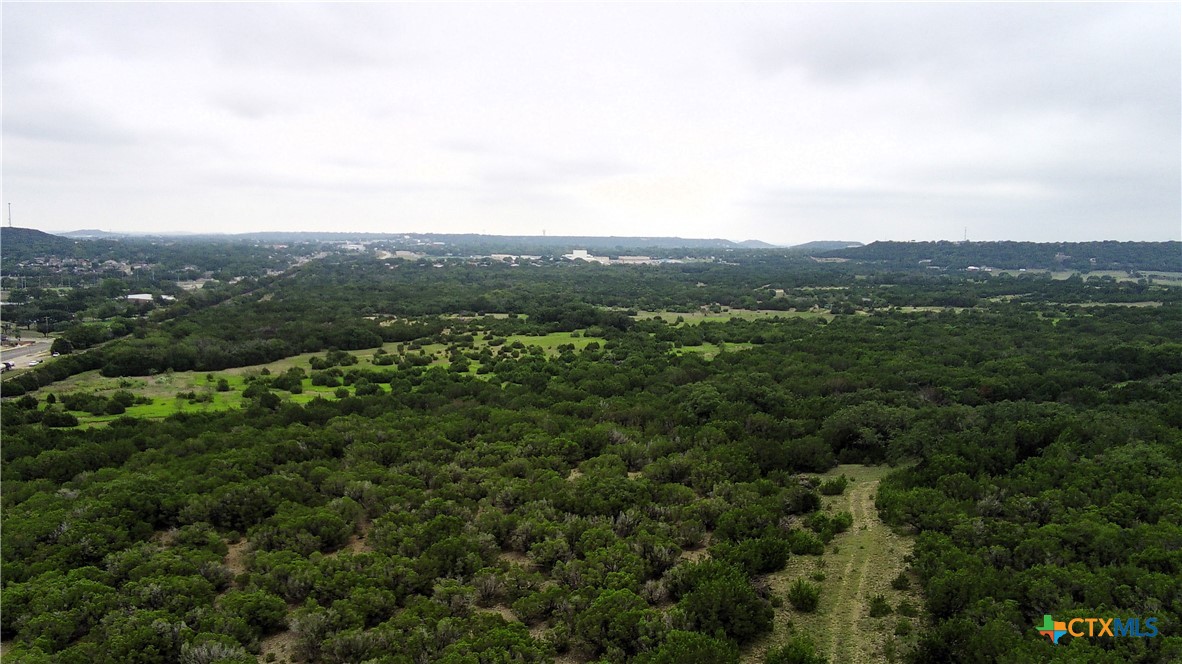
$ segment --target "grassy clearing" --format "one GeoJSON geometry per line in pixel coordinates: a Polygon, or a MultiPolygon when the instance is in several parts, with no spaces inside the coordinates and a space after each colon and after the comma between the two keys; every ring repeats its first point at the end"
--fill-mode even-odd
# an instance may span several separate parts
{"type": "Polygon", "coordinates": [[[950,311],[959,313],[965,310],[965,307],[951,307],[929,306],[900,306],[895,308],[895,310],[906,313],[927,312],[939,312],[950,311]]]}
{"type": "Polygon", "coordinates": [[[706,359],[712,359],[725,350],[728,352],[736,352],[753,348],[755,344],[747,343],[729,343],[717,344],[705,342],[698,346],[686,346],[674,348],[672,352],[677,355],[681,355],[691,353],[700,354],[706,359]]]}
{"type": "Polygon", "coordinates": [[[834,316],[826,311],[793,311],[729,309],[721,312],[714,312],[698,311],[686,313],[663,311],[638,311],[634,318],[638,320],[658,317],[670,323],[675,323],[678,318],[682,318],[684,324],[696,325],[704,322],[727,322],[733,318],[748,320],[779,317],[786,318],[823,318],[830,321],[834,316]]]}
{"type": "MultiPolygon", "coordinates": [[[[602,345],[606,340],[602,338],[583,336],[583,332],[556,332],[541,336],[512,335],[506,338],[506,346],[519,341],[527,347],[532,346],[538,346],[548,353],[554,355],[558,354],[557,347],[568,344],[574,345],[576,350],[581,350],[591,343],[596,342],[602,345]]],[[[486,343],[478,339],[477,348],[481,347],[486,343]]]]}
{"type": "MultiPolygon", "coordinates": [[[[82,411],[71,411],[83,426],[102,426],[122,416],[150,419],[162,419],[178,413],[197,413],[241,408],[244,404],[242,394],[250,378],[267,372],[276,376],[293,367],[302,368],[311,376],[311,359],[325,353],[306,353],[263,364],[232,368],[216,372],[172,372],[146,377],[106,378],[96,370],[75,375],[32,394],[44,402],[48,394],[91,393],[109,398],[115,391],[126,390],[137,396],[150,398],[152,403],[131,405],[120,415],[95,415],[82,411]],[[215,388],[222,378],[229,384],[229,391],[220,392],[215,388]],[[188,399],[190,392],[198,399],[188,399]]],[[[479,335],[471,344],[457,349],[466,354],[490,348],[495,353],[507,350],[519,343],[524,349],[516,349],[524,354],[541,351],[545,356],[556,357],[561,346],[570,345],[578,351],[593,343],[606,343],[606,339],[586,335],[583,331],[557,332],[539,336],[509,335],[498,347],[489,347],[488,341],[479,335]]],[[[412,350],[402,343],[386,343],[380,349],[393,356],[422,354],[431,358],[429,366],[450,367],[451,346],[443,343],[426,344],[412,350]]],[[[336,399],[336,387],[313,386],[310,377],[302,381],[303,392],[296,394],[273,390],[283,400],[304,405],[316,398],[336,399]]],[[[672,352],[679,354],[694,353],[711,360],[724,350],[732,352],[752,348],[751,343],[705,344],[698,346],[678,348],[672,352]]],[[[396,370],[396,366],[376,366],[371,363],[379,348],[351,352],[360,361],[353,367],[364,369],[396,370]]],[[[472,360],[467,373],[475,376],[482,363],[472,360]]],[[[483,378],[489,374],[478,374],[483,378]]]]}
{"type": "Polygon", "coordinates": [[[1160,301],[1145,301],[1143,302],[1095,302],[1073,303],[1047,303],[1053,306],[1069,306],[1085,308],[1107,307],[1111,306],[1118,307],[1124,307],[1145,308],[1160,307],[1165,304],[1160,301]]]}
{"type": "MultiPolygon", "coordinates": [[[[125,413],[118,415],[93,415],[84,411],[69,411],[78,417],[81,426],[104,425],[120,417],[127,416],[146,419],[161,419],[179,413],[198,413],[233,409],[243,406],[242,390],[246,387],[243,376],[226,373],[214,373],[215,383],[206,383],[204,373],[184,372],[169,374],[161,377],[168,384],[174,386],[171,391],[160,393],[159,384],[152,384],[152,379],[133,381],[148,384],[138,389],[134,386],[114,388],[127,390],[138,396],[149,396],[153,403],[128,406],[125,413]],[[218,392],[213,388],[218,378],[225,378],[232,388],[229,392],[218,392]],[[208,395],[209,401],[192,401],[185,397],[178,396],[177,392],[185,393],[192,392],[198,395],[208,395]]],[[[274,391],[284,400],[300,404],[308,403],[318,397],[335,399],[334,388],[311,385],[310,379],[304,379],[302,393],[294,394],[278,390],[274,391]]],[[[93,392],[108,397],[112,389],[88,389],[80,387],[71,391],[93,392]]],[[[84,378],[78,382],[80,386],[86,386],[85,374],[73,378],[84,378]]],[[[105,379],[98,375],[98,382],[119,379],[105,379]]]]}
{"type": "Polygon", "coordinates": [[[1123,282],[1136,282],[1143,278],[1152,280],[1155,284],[1171,286],[1182,286],[1182,272],[1158,271],[1142,271],[1138,277],[1130,276],[1127,272],[1120,270],[1097,270],[1084,273],[1079,271],[1065,270],[1050,271],[1046,270],[1028,270],[1024,272],[1013,270],[1000,270],[993,273],[997,275],[1007,274],[1015,277],[1020,274],[1031,275],[1050,275],[1053,280],[1064,280],[1076,275],[1084,279],[1094,276],[1102,277],[1107,276],[1123,282]]]}
{"type": "MultiPolygon", "coordinates": [[[[115,391],[126,390],[137,396],[150,398],[153,403],[132,405],[121,415],[95,415],[82,411],[71,411],[83,426],[103,426],[119,417],[126,416],[149,419],[161,419],[182,412],[196,413],[240,408],[243,404],[242,392],[246,387],[248,378],[268,372],[275,376],[293,367],[300,367],[311,375],[311,358],[325,353],[306,353],[263,364],[232,368],[216,372],[168,372],[154,376],[114,378],[103,377],[97,370],[76,375],[32,393],[42,401],[50,394],[91,393],[109,398],[115,391]],[[219,379],[226,379],[230,391],[220,392],[215,389],[219,379]],[[192,393],[204,400],[193,401],[178,395],[192,393]]],[[[540,336],[512,335],[497,350],[519,342],[528,350],[532,346],[540,348],[546,356],[557,356],[559,346],[569,344],[580,350],[593,342],[604,343],[606,339],[585,336],[580,332],[559,332],[540,336]]],[[[335,399],[336,387],[312,386],[310,378],[304,378],[300,394],[275,391],[283,400],[304,404],[318,397],[335,399]]],[[[404,352],[410,355],[424,354],[432,358],[430,366],[450,367],[449,355],[451,349],[448,344],[437,343],[404,352]]],[[[373,366],[372,361],[379,348],[351,352],[360,360],[356,368],[396,369],[392,366],[373,366]]],[[[466,351],[480,350],[488,346],[488,341],[478,337],[466,351]]],[[[381,347],[388,354],[399,355],[399,343],[388,343],[381,347]]],[[[472,361],[468,373],[474,376],[481,363],[472,361]]]]}
{"type": "Polygon", "coordinates": [[[787,600],[776,612],[774,631],[746,652],[742,661],[754,664],[761,662],[768,648],[784,643],[793,634],[808,634],[830,662],[857,663],[901,661],[903,654],[913,646],[920,628],[919,619],[900,615],[897,608],[905,600],[918,610],[923,606],[914,578],[908,591],[893,590],[891,583],[905,568],[904,558],[912,549],[913,539],[895,533],[877,517],[874,500],[879,482],[892,468],[843,465],[821,476],[825,478],[844,475],[852,481],[841,496],[823,496],[823,510],[833,514],[848,510],[853,516],[853,526],[828,543],[824,556],[793,556],[784,570],[767,577],[773,592],[777,597],[786,598],[789,587],[800,578],[821,587],[819,608],[813,613],[797,612],[787,600]],[[888,615],[871,619],[869,608],[872,597],[883,594],[894,611],[888,615]],[[895,634],[901,620],[910,624],[910,634],[903,636],[895,634]]]}
{"type": "Polygon", "coordinates": [[[1152,279],[1153,283],[1158,284],[1172,286],[1182,286],[1182,272],[1142,272],[1143,276],[1148,279],[1152,279]]]}

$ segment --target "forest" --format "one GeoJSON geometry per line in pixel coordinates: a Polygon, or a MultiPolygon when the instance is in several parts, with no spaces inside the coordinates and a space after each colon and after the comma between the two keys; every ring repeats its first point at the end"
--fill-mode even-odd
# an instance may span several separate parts
{"type": "MultiPolygon", "coordinates": [[[[1182,660],[1182,287],[1137,277],[1020,275],[933,271],[910,260],[825,262],[786,251],[748,249],[713,261],[651,266],[601,266],[549,260],[517,265],[465,256],[399,260],[336,252],[280,270],[212,284],[142,312],[103,304],[130,286],[117,278],[69,291],[22,293],[31,307],[52,301],[68,313],[52,331],[60,357],[4,379],[0,622],[4,659],[16,662],[371,662],[384,664],[527,662],[819,663],[844,661],[1157,663],[1182,660]],[[866,551],[874,565],[897,557],[888,588],[839,597],[839,563],[869,522],[907,551],[866,551]],[[1036,627],[1045,617],[1155,620],[1156,636],[1046,637],[1036,627]],[[865,481],[852,468],[882,470],[868,516],[839,507],[865,481]],[[851,657],[833,645],[864,630],[873,649],[851,657]]],[[[1142,257],[1158,266],[1162,247],[1153,246],[1142,257]]]]}

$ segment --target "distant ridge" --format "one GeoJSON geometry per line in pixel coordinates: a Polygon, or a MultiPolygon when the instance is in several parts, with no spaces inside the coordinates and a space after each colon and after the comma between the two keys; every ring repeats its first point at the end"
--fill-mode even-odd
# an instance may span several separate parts
{"type": "Polygon", "coordinates": [[[747,240],[737,243],[737,245],[744,248],[757,249],[767,249],[776,248],[779,246],[758,240],[747,240]]]}
{"type": "Polygon", "coordinates": [[[111,239],[125,237],[127,234],[106,231],[95,229],[86,229],[82,230],[78,230],[61,233],[60,236],[75,239],[111,239]]]}
{"type": "MultiPolygon", "coordinates": [[[[456,247],[531,250],[559,249],[566,251],[575,248],[604,251],[655,249],[775,249],[781,246],[753,239],[737,242],[720,238],[684,238],[673,236],[538,236],[426,233],[390,233],[299,231],[269,231],[234,234],[177,232],[149,233],[114,232],[95,229],[80,229],[59,234],[58,237],[80,240],[137,240],[249,242],[271,243],[401,241],[417,244],[432,244],[456,247]]],[[[849,246],[846,242],[837,246],[849,246]]]]}
{"type": "Polygon", "coordinates": [[[538,236],[428,233],[368,233],[346,232],[258,232],[234,235],[184,236],[184,239],[216,238],[265,242],[318,242],[406,241],[427,244],[439,243],[448,246],[483,248],[521,248],[569,250],[575,248],[602,251],[656,249],[723,249],[774,248],[774,245],[755,240],[748,240],[742,243],[719,238],[688,238],[657,236],[638,236],[634,237],[616,236],[538,236]]]}
{"type": "Polygon", "coordinates": [[[866,246],[863,243],[854,241],[842,241],[823,240],[819,241],[813,241],[798,245],[793,245],[788,248],[795,251],[812,252],[821,252],[866,246]]]}

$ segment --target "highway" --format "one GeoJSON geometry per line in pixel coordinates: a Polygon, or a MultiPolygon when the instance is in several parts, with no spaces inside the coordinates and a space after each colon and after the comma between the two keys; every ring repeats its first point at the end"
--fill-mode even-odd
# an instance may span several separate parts
{"type": "Polygon", "coordinates": [[[0,361],[9,362],[14,362],[17,370],[28,367],[28,362],[34,360],[43,360],[49,357],[49,352],[53,339],[35,339],[30,343],[24,342],[19,346],[14,348],[6,346],[0,349],[0,361]]]}

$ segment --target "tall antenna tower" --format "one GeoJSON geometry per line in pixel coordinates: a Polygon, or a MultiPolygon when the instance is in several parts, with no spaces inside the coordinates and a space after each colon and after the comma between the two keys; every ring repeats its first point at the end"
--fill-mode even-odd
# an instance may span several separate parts
{"type": "Polygon", "coordinates": [[[12,229],[11,201],[8,204],[8,227],[12,229]]]}

